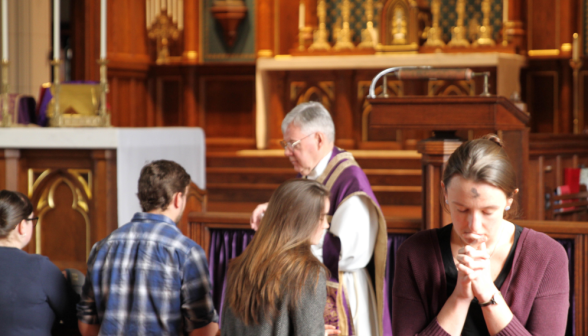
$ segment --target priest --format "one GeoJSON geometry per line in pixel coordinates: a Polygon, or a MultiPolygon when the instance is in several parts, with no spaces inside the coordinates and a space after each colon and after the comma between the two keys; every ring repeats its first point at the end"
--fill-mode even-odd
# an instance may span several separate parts
{"type": "MultiPolygon", "coordinates": [[[[331,281],[328,285],[327,308],[325,312],[325,323],[336,326],[343,335],[391,335],[390,317],[384,291],[384,282],[387,251],[387,233],[385,220],[367,177],[350,153],[334,146],[335,130],[333,121],[328,111],[318,102],[301,103],[287,114],[282,123],[283,140],[281,145],[299,177],[316,180],[325,185],[331,192],[330,227],[325,233],[321,244],[313,246],[313,253],[331,270],[331,281]]],[[[256,230],[267,203],[258,206],[254,211],[251,218],[252,229],[256,230]]]]}

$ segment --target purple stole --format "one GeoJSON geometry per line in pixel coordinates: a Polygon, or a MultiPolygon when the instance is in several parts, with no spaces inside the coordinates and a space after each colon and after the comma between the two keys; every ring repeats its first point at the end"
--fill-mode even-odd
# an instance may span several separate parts
{"type": "MultiPolygon", "coordinates": [[[[378,212],[379,218],[379,227],[373,256],[367,267],[375,293],[377,304],[377,310],[380,322],[379,329],[381,335],[392,336],[390,316],[385,291],[385,272],[387,252],[387,230],[385,220],[367,177],[363,171],[357,164],[351,154],[335,146],[326,169],[316,180],[325,185],[330,191],[330,207],[329,216],[333,216],[338,207],[351,196],[362,195],[367,196],[373,203],[378,212]]],[[[344,287],[339,285],[341,280],[338,265],[341,249],[341,243],[339,238],[327,231],[323,245],[323,262],[332,274],[327,287],[327,304],[324,315],[326,324],[334,325],[346,335],[356,335],[354,329],[350,311],[345,296],[344,287]]],[[[357,223],[361,225],[365,223],[357,223]]]]}

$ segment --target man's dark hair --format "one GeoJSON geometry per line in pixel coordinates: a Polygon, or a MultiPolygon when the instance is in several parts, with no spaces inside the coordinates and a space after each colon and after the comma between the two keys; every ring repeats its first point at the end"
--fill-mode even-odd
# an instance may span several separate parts
{"type": "Polygon", "coordinates": [[[183,194],[189,185],[191,180],[190,176],[183,167],[173,161],[163,160],[157,160],[146,165],[142,168],[138,184],[138,195],[143,213],[158,209],[164,212],[171,202],[174,194],[178,192],[183,194]]]}

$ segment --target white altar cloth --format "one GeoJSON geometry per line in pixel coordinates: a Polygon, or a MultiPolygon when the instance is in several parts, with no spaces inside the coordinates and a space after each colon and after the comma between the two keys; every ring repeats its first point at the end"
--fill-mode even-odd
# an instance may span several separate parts
{"type": "Polygon", "coordinates": [[[134,213],[141,210],[137,196],[138,180],[141,168],[148,162],[161,159],[173,160],[183,166],[190,175],[193,182],[201,189],[206,189],[205,180],[205,137],[204,132],[201,128],[191,127],[141,128],[46,128],[17,127],[13,128],[0,128],[0,148],[29,149],[117,149],[117,203],[118,225],[123,225],[130,221],[134,213]]]}

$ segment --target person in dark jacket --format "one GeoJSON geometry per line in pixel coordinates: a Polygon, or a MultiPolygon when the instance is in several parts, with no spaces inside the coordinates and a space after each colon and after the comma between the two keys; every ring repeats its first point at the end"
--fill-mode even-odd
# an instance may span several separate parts
{"type": "Polygon", "coordinates": [[[21,250],[29,244],[38,219],[33,213],[33,207],[29,199],[21,193],[2,189],[0,193],[0,269],[2,274],[0,278],[0,335],[7,336],[15,335],[24,336],[28,335],[35,336],[51,335],[51,330],[57,321],[75,313],[75,303],[69,302],[73,299],[67,286],[66,280],[62,273],[47,257],[36,254],[30,254],[21,250]]]}

